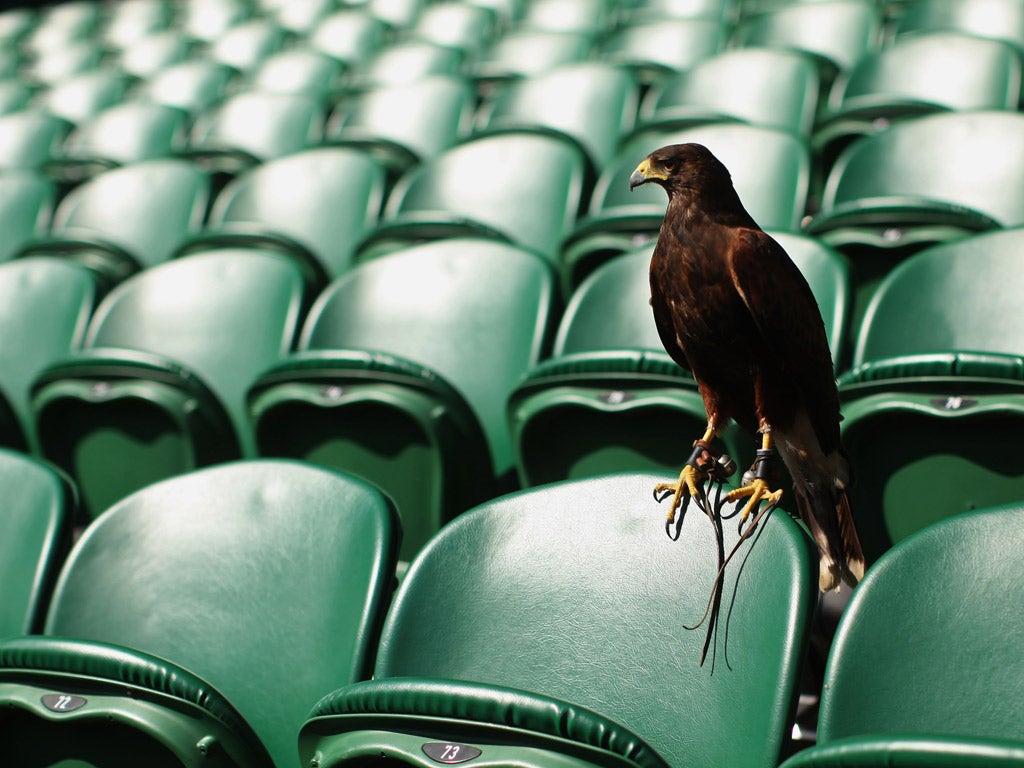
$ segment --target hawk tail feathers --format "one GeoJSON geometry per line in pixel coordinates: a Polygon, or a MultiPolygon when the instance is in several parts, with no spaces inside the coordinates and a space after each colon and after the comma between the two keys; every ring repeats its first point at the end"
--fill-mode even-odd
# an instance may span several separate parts
{"type": "Polygon", "coordinates": [[[822,478],[815,482],[795,482],[794,488],[800,515],[810,530],[819,550],[819,588],[824,592],[838,588],[842,581],[853,587],[863,576],[865,568],[864,558],[844,485],[836,478],[822,478]]]}

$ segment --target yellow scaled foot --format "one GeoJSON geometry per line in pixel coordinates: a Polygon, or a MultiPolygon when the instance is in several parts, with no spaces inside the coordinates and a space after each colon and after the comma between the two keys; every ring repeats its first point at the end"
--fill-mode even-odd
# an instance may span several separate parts
{"type": "Polygon", "coordinates": [[[673,483],[659,483],[654,490],[655,498],[660,501],[672,492],[672,499],[666,521],[670,524],[675,521],[676,514],[681,507],[686,496],[699,498],[703,496],[702,486],[707,478],[707,473],[687,463],[683,468],[677,481],[673,483]]]}
{"type": "Polygon", "coordinates": [[[748,499],[741,516],[741,522],[745,522],[753,510],[755,510],[763,500],[774,506],[778,503],[782,495],[782,489],[771,491],[766,481],[761,479],[754,479],[749,484],[728,493],[726,498],[729,502],[734,502],[744,498],[748,499]]]}

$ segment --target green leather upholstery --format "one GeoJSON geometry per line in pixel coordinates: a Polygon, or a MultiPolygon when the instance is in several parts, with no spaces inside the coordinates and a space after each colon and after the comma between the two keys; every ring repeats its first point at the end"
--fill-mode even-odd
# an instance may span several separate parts
{"type": "Polygon", "coordinates": [[[764,127],[732,122],[669,130],[639,130],[632,135],[600,176],[593,191],[587,211],[564,242],[561,263],[563,290],[567,295],[592,271],[605,260],[656,238],[667,204],[667,196],[657,185],[645,185],[630,191],[628,180],[639,161],[656,148],[675,143],[698,142],[704,144],[729,168],[735,186],[747,210],[763,229],[798,231],[808,199],[811,165],[810,152],[806,141],[790,133],[764,127]]]}
{"type": "Polygon", "coordinates": [[[4,338],[0,350],[0,399],[5,405],[0,411],[9,411],[10,420],[2,419],[0,444],[32,452],[38,451],[30,389],[35,377],[47,366],[69,355],[82,344],[96,300],[96,284],[91,272],[81,265],[69,261],[39,256],[0,264],[0,337],[4,338]]]}
{"type": "Polygon", "coordinates": [[[792,50],[753,47],[729,50],[698,62],[692,67],[655,82],[645,97],[638,120],[640,129],[655,127],[662,129],[686,127],[692,125],[734,120],[785,130],[808,137],[813,127],[819,99],[819,76],[815,61],[810,55],[792,50]]]}
{"type": "MultiPolygon", "coordinates": [[[[300,748],[304,761],[319,757],[322,768],[392,759],[425,768],[431,763],[420,750],[425,742],[455,743],[482,749],[481,764],[642,766],[689,765],[776,766],[796,694],[796,681],[815,598],[814,566],[806,534],[784,513],[773,514],[752,546],[745,545],[727,570],[722,616],[713,653],[702,668],[699,663],[705,633],[683,628],[698,622],[705,610],[717,564],[715,536],[706,517],[692,509],[676,542],[664,535],[663,512],[651,497],[651,488],[665,476],[625,474],[552,485],[492,500],[449,523],[414,561],[399,588],[383,629],[373,682],[338,691],[324,699],[301,731],[300,748]]],[[[735,542],[736,525],[724,525],[726,550],[735,542]]]]}
{"type": "Polygon", "coordinates": [[[854,369],[840,377],[844,441],[857,472],[857,482],[851,492],[866,553],[871,558],[927,523],[956,513],[1018,499],[1024,491],[1024,466],[1016,460],[1016,447],[1024,409],[1024,337],[1016,330],[1023,326],[1013,276],[1019,269],[1022,228],[983,234],[927,249],[898,265],[879,287],[862,325],[854,355],[854,369]]]}
{"type": "Polygon", "coordinates": [[[513,473],[505,401],[521,376],[541,358],[552,322],[553,276],[544,260],[511,245],[480,239],[452,239],[414,246],[354,267],[321,294],[305,322],[297,352],[264,374],[248,394],[259,453],[300,457],[365,476],[392,494],[405,520],[405,555],[411,556],[443,522],[487,497],[513,473]]]}
{"type": "Polygon", "coordinates": [[[4,585],[0,605],[0,637],[41,632],[53,585],[71,543],[72,529],[76,513],[76,499],[73,487],[67,478],[48,465],[19,452],[0,448],[0,489],[5,499],[0,517],[4,534],[0,539],[0,582],[4,585]]]}
{"type": "Polygon", "coordinates": [[[291,461],[246,461],[196,471],[149,487],[117,504],[93,523],[75,546],[58,583],[43,637],[13,639],[0,644],[0,753],[6,764],[50,765],[54,763],[10,760],[47,744],[58,758],[86,760],[88,765],[126,765],[116,758],[129,750],[135,763],[166,765],[297,766],[296,735],[305,715],[324,690],[364,679],[371,670],[376,638],[392,583],[399,532],[394,508],[375,488],[345,475],[291,461]],[[50,693],[81,697],[83,706],[65,714],[48,710],[41,696],[50,693]]]}
{"type": "Polygon", "coordinates": [[[458,145],[429,162],[413,168],[400,179],[390,195],[380,224],[361,246],[359,258],[370,258],[414,241],[444,237],[482,235],[532,250],[555,262],[560,245],[576,218],[584,190],[585,159],[569,141],[531,133],[511,133],[484,137],[458,145]]]}
{"type": "MultiPolygon", "coordinates": [[[[509,414],[519,480],[525,486],[622,470],[675,472],[688,455],[689,443],[704,432],[708,418],[693,378],[666,355],[650,311],[649,263],[653,246],[646,246],[603,264],[576,289],[564,312],[551,358],[532,368],[510,397],[509,414]]],[[[772,232],[807,278],[820,306],[836,363],[843,348],[849,300],[845,260],[823,244],[801,235],[772,232]]],[[[752,438],[733,427],[723,437],[727,452],[739,461],[753,450],[752,438]]]]}
{"type": "Polygon", "coordinates": [[[182,246],[180,254],[220,247],[235,247],[274,251],[293,257],[306,274],[312,295],[348,268],[356,245],[376,222],[384,196],[384,173],[380,165],[363,153],[339,148],[318,148],[296,153],[254,167],[233,180],[218,195],[204,230],[182,246]]]}
{"type": "Polygon", "coordinates": [[[34,381],[32,399],[41,450],[79,482],[86,511],[93,516],[126,494],[150,482],[203,465],[254,454],[253,440],[244,404],[246,389],[259,373],[287,353],[298,330],[304,297],[302,275],[291,259],[275,254],[221,250],[188,256],[146,270],[121,284],[103,300],[93,317],[81,352],[52,364],[34,381]]]}
{"type": "Polygon", "coordinates": [[[183,160],[163,159],[136,163],[102,173],[73,189],[62,199],[55,213],[49,236],[27,243],[21,251],[21,255],[38,254],[57,255],[78,261],[93,269],[106,288],[138,271],[161,263],[169,259],[178,245],[202,226],[210,194],[210,183],[206,174],[183,160]]]}
{"type": "Polygon", "coordinates": [[[855,591],[840,623],[828,660],[818,726],[818,745],[791,758],[785,768],[840,766],[1012,766],[1024,761],[1024,734],[1020,688],[1024,665],[1021,643],[1024,631],[1018,606],[1024,598],[1016,558],[1023,541],[1024,508],[1018,502],[959,516],[938,523],[899,543],[874,564],[855,591]]]}

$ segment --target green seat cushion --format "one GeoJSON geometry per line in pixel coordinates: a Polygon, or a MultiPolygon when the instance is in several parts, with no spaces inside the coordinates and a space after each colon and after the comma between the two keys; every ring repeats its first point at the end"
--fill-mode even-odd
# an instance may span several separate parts
{"type": "Polygon", "coordinates": [[[839,379],[841,392],[862,394],[867,392],[925,388],[930,384],[942,384],[947,389],[953,379],[958,389],[974,386],[994,386],[1015,389],[1024,388],[1024,356],[983,352],[953,351],[905,355],[866,362],[843,374],[839,379]]]}
{"type": "Polygon", "coordinates": [[[993,768],[997,766],[1016,766],[1024,764],[1024,742],[927,735],[887,735],[881,736],[848,737],[813,747],[797,754],[783,764],[783,768],[840,768],[844,766],[856,766],[860,768],[993,768]]]}

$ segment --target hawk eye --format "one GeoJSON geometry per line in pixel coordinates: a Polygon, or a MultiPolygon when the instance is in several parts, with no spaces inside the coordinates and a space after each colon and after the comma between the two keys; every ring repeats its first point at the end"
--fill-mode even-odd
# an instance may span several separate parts
{"type": "Polygon", "coordinates": [[[664,170],[670,173],[674,171],[676,167],[676,161],[672,159],[667,159],[662,164],[664,170]]]}

